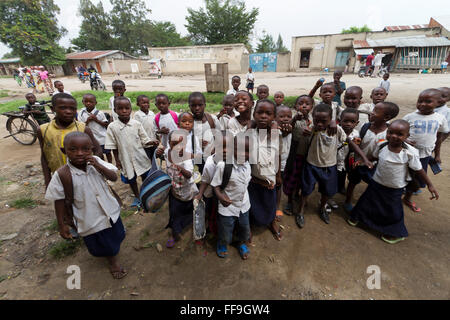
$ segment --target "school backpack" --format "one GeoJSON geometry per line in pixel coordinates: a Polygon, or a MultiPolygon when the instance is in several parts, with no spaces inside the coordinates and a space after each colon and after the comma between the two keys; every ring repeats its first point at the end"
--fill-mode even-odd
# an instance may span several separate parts
{"type": "MultiPolygon", "coordinates": [[[[58,175],[63,186],[65,198],[64,200],[65,204],[65,213],[63,217],[63,220],[65,224],[70,226],[76,229],[74,222],[73,207],[74,200],[74,196],[72,176],[69,166],[66,164],[57,170],[58,175]]],[[[105,182],[113,196],[114,196],[121,208],[123,204],[120,197],[111,186],[107,183],[105,178],[105,182]]]]}
{"type": "Polygon", "coordinates": [[[365,136],[371,125],[371,123],[369,122],[367,123],[366,123],[361,127],[360,132],[360,137],[361,141],[363,140],[365,136]]]}
{"type": "MultiPolygon", "coordinates": [[[[178,117],[175,111],[169,110],[169,112],[173,119],[176,125],[178,126],[178,117]]],[[[159,123],[160,121],[161,114],[160,112],[156,114],[155,118],[155,122],[158,129],[160,129],[159,123]]]]}
{"type": "Polygon", "coordinates": [[[140,198],[142,205],[143,203],[144,212],[149,212],[156,213],[163,205],[168,198],[171,187],[171,179],[167,173],[160,169],[157,163],[156,157],[156,153],[154,153],[152,161],[152,166],[149,173],[143,183],[141,187],[140,194],[140,198]]]}

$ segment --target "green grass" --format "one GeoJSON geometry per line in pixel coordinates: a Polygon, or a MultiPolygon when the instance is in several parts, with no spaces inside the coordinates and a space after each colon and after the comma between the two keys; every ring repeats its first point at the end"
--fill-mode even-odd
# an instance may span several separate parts
{"type": "MultiPolygon", "coordinates": [[[[125,95],[132,101],[133,110],[135,111],[139,110],[136,104],[136,98],[140,95],[147,95],[151,101],[150,109],[154,112],[159,112],[154,104],[154,100],[157,94],[164,93],[168,96],[171,103],[170,109],[178,112],[181,111],[185,111],[189,110],[188,99],[190,92],[171,92],[149,91],[127,91],[125,95]]],[[[89,93],[94,94],[97,99],[97,108],[101,110],[109,110],[109,100],[112,95],[112,92],[94,91],[86,90],[84,91],[76,91],[71,93],[76,99],[78,103],[78,109],[82,109],[82,98],[84,94],[89,93]]],[[[206,100],[206,111],[212,113],[217,113],[222,109],[222,105],[221,105],[224,95],[223,93],[210,93],[206,92],[204,93],[206,100]]],[[[19,106],[22,106],[26,104],[26,99],[21,99],[8,102],[0,105],[0,113],[17,110],[19,106]]],[[[293,107],[297,97],[293,96],[287,96],[285,100],[284,104],[293,107]]],[[[273,100],[272,96],[268,97],[273,100]]],[[[254,95],[255,99],[258,98],[254,95]]]]}
{"type": "Polygon", "coordinates": [[[7,275],[0,275],[0,283],[3,281],[7,279],[7,275]]]}
{"type": "Polygon", "coordinates": [[[9,95],[7,90],[0,90],[0,98],[6,97],[10,96],[9,95]]]}
{"type": "Polygon", "coordinates": [[[128,218],[128,217],[133,215],[135,211],[131,210],[122,210],[120,215],[122,219],[128,218]]]}
{"type": "Polygon", "coordinates": [[[54,219],[49,225],[45,227],[45,230],[49,231],[54,232],[58,231],[59,228],[58,223],[56,219],[54,219]]]}
{"type": "Polygon", "coordinates": [[[14,200],[11,206],[17,209],[28,208],[33,208],[37,207],[37,202],[30,198],[19,198],[21,199],[14,200]]]}
{"type": "Polygon", "coordinates": [[[50,248],[49,253],[52,257],[56,259],[60,259],[74,254],[81,245],[82,242],[81,239],[71,241],[69,240],[61,240],[59,241],[50,248]]]}

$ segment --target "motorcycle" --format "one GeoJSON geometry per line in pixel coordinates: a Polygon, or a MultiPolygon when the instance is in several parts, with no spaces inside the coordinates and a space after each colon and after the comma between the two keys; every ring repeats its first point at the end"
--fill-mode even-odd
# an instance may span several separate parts
{"type": "Polygon", "coordinates": [[[81,82],[84,83],[85,83],[85,81],[89,80],[89,73],[85,72],[80,72],[79,74],[78,72],[78,77],[81,82]]]}
{"type": "Polygon", "coordinates": [[[380,77],[383,77],[384,75],[385,74],[389,72],[388,70],[388,66],[385,66],[383,63],[381,67],[380,68],[380,69],[377,74],[379,78],[380,77]]]}
{"type": "Polygon", "coordinates": [[[358,72],[358,76],[361,78],[366,77],[370,77],[372,74],[374,70],[374,66],[368,66],[370,67],[365,66],[361,66],[358,72]],[[369,68],[369,70],[366,75],[366,72],[367,68],[369,68]]]}
{"type": "Polygon", "coordinates": [[[106,91],[106,86],[101,79],[101,78],[100,74],[96,72],[92,72],[90,75],[90,80],[91,90],[101,90],[106,91]]]}

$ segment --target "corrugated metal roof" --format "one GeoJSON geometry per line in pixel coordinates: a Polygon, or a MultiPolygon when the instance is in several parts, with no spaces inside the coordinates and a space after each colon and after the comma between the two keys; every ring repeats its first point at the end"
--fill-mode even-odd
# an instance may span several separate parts
{"type": "Polygon", "coordinates": [[[373,52],[373,49],[354,49],[356,55],[368,55],[373,52]]]}
{"type": "Polygon", "coordinates": [[[114,50],[96,51],[92,51],[88,50],[88,51],[73,53],[67,54],[66,57],[67,60],[86,60],[99,59],[119,52],[122,53],[128,57],[135,59],[137,58],[119,50],[114,50]]]}
{"type": "Polygon", "coordinates": [[[16,63],[20,62],[20,58],[10,58],[8,59],[2,59],[1,58],[0,63],[6,64],[7,63],[16,63]]]}
{"type": "Polygon", "coordinates": [[[368,48],[370,47],[367,41],[365,40],[354,40],[353,43],[353,47],[356,48],[368,48]]]}
{"type": "Polygon", "coordinates": [[[422,35],[423,36],[399,37],[395,37],[383,39],[379,39],[375,40],[367,39],[367,42],[370,47],[423,47],[446,46],[450,46],[450,40],[444,37],[429,37],[422,35]]]}
{"type": "Polygon", "coordinates": [[[415,25],[396,26],[388,26],[384,27],[383,31],[394,31],[405,30],[409,30],[420,29],[429,28],[429,24],[417,24],[415,25]]]}

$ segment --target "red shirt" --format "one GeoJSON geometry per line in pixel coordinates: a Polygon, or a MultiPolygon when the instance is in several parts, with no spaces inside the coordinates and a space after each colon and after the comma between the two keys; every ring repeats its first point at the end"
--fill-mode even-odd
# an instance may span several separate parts
{"type": "Polygon", "coordinates": [[[372,62],[374,58],[374,57],[372,54],[368,56],[366,60],[366,66],[371,66],[372,64],[372,62]]]}

